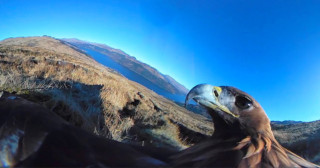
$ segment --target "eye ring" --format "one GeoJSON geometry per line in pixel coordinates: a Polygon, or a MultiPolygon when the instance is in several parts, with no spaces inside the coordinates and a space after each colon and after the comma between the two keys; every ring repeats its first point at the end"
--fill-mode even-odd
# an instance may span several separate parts
{"type": "Polygon", "coordinates": [[[250,108],[253,104],[252,100],[246,96],[240,95],[241,96],[236,96],[235,104],[238,108],[242,109],[246,109],[250,108]]]}

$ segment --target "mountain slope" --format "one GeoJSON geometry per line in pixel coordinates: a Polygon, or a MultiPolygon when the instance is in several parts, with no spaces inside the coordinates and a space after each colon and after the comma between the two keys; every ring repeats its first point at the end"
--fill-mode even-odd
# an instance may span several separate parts
{"type": "Polygon", "coordinates": [[[189,90],[185,88],[182,84],[178,83],[175,79],[168,75],[164,75],[165,79],[176,88],[183,94],[187,94],[189,91],[189,90]]]}
{"type": "MultiPolygon", "coordinates": [[[[100,64],[80,50],[53,38],[47,37],[30,37],[26,38],[13,38],[0,41],[0,90],[16,93],[29,100],[50,109],[68,122],[89,132],[102,137],[133,144],[167,147],[174,149],[182,149],[200,141],[213,133],[213,126],[210,120],[202,116],[192,113],[139,84],[129,80],[120,75],[113,70],[100,64]]],[[[276,137],[282,145],[315,163],[320,163],[320,150],[319,146],[320,128],[319,121],[307,123],[284,122],[287,124],[271,123],[276,137]]],[[[187,108],[199,110],[196,106],[187,108]]],[[[201,113],[205,112],[200,108],[201,113]]]]}
{"type": "Polygon", "coordinates": [[[320,120],[316,121],[310,122],[296,122],[292,121],[278,122],[271,122],[272,127],[274,134],[277,139],[281,144],[297,154],[314,162],[315,163],[319,164],[320,162],[320,120]]]}
{"type": "Polygon", "coordinates": [[[95,58],[99,62],[105,65],[110,67],[114,65],[112,68],[118,71],[125,76],[131,80],[133,80],[153,90],[159,94],[173,100],[182,102],[183,100],[182,98],[187,94],[188,90],[182,85],[168,75],[164,75],[154,68],[146,64],[139,61],[134,57],[130,56],[122,51],[117,49],[114,49],[106,45],[82,41],[77,39],[62,39],[62,41],[66,42],[84,51],[88,54],[95,58]],[[107,57],[112,60],[105,61],[102,57],[107,57]],[[182,97],[177,98],[180,94],[182,97]],[[120,64],[116,66],[115,63],[120,64]],[[130,70],[132,72],[126,72],[130,70]]]}
{"type": "Polygon", "coordinates": [[[4,40],[0,42],[0,90],[15,92],[31,101],[43,105],[74,125],[101,136],[124,142],[167,147],[179,149],[184,148],[189,145],[196,142],[191,136],[198,134],[202,136],[206,136],[213,132],[211,123],[200,116],[188,111],[139,84],[129,80],[120,75],[113,70],[100,64],[87,55],[63,43],[59,40],[48,37],[30,37],[26,38],[13,38],[4,40]]]}

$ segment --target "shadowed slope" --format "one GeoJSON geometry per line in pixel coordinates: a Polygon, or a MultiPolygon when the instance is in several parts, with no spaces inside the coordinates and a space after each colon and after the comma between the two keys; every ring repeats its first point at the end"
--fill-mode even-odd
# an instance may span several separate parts
{"type": "Polygon", "coordinates": [[[276,122],[271,122],[271,127],[272,125],[273,132],[276,138],[281,144],[295,153],[300,155],[315,163],[320,164],[320,121],[318,120],[319,121],[307,122],[303,122],[283,124],[279,124],[276,122]]]}
{"type": "Polygon", "coordinates": [[[162,89],[167,92],[173,94],[181,95],[185,96],[188,91],[185,87],[169,76],[161,73],[157,70],[149,65],[146,64],[139,61],[134,57],[130,56],[119,49],[115,49],[103,44],[94,43],[90,42],[83,41],[76,39],[62,39],[62,40],[83,50],[88,51],[94,51],[100,53],[102,57],[108,57],[110,58],[124,67],[132,71],[154,84],[155,86],[151,86],[148,88],[152,89],[156,86],[162,89]]]}
{"type": "MultiPolygon", "coordinates": [[[[212,123],[205,118],[192,113],[146,88],[121,76],[111,69],[103,66],[84,54],[70,47],[65,45],[58,40],[48,37],[31,37],[29,38],[17,38],[5,40],[0,42],[0,89],[16,93],[31,101],[44,106],[60,116],[66,121],[73,125],[100,136],[131,144],[149,146],[155,146],[168,147],[174,149],[182,149],[197,143],[204,139],[213,132],[212,123]]],[[[317,143],[313,143],[314,146],[307,145],[318,140],[316,140],[309,143],[304,141],[300,141],[301,150],[312,151],[312,159],[317,159],[316,153],[319,150],[315,148],[317,143]]],[[[279,133],[282,134],[284,132],[289,135],[296,132],[288,128],[279,133]]],[[[287,136],[279,142],[285,143],[289,141],[291,136],[287,136]]],[[[296,135],[302,137],[315,133],[316,130],[302,136],[296,135]]],[[[145,152],[145,148],[137,150],[141,150],[145,152]]]]}
{"type": "Polygon", "coordinates": [[[71,125],[49,110],[41,106],[11,94],[1,92],[0,105],[0,140],[1,158],[0,167],[13,166],[25,166],[29,167],[40,166],[46,166],[62,167],[60,166],[85,167],[91,166],[98,167],[118,166],[125,167],[129,166],[133,167],[156,166],[165,165],[165,163],[139,152],[124,144],[114,141],[92,135],[82,130],[71,125]]]}
{"type": "Polygon", "coordinates": [[[62,117],[67,121],[76,126],[88,131],[104,137],[113,139],[118,141],[142,145],[147,144],[178,149],[182,149],[197,142],[192,140],[193,132],[198,133],[204,136],[209,135],[213,131],[211,123],[202,117],[191,112],[160,96],[143,86],[127,79],[113,70],[98,63],[93,59],[56,39],[48,37],[29,37],[25,38],[12,38],[4,40],[0,42],[0,89],[19,94],[32,101],[43,105],[62,117]]]}

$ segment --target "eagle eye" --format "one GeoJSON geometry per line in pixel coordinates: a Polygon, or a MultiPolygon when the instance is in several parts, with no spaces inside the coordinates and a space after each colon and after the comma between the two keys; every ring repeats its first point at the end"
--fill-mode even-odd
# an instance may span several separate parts
{"type": "Polygon", "coordinates": [[[243,109],[247,109],[252,106],[252,101],[248,98],[244,96],[237,96],[235,102],[235,104],[238,108],[243,109]]]}

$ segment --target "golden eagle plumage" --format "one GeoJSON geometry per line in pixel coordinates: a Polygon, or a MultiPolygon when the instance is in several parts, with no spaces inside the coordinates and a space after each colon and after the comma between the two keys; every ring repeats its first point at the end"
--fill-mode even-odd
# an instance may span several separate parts
{"type": "Polygon", "coordinates": [[[38,104],[29,101],[15,95],[0,91],[0,167],[150,167],[165,166],[165,163],[139,151],[128,145],[108,139],[96,136],[85,131],[70,124],[48,109],[38,104]]]}
{"type": "Polygon", "coordinates": [[[211,138],[184,151],[178,154],[173,157],[173,164],[176,166],[209,167],[238,167],[242,168],[253,167],[269,167],[282,168],[286,167],[290,168],[295,167],[318,167],[318,166],[303,159],[280,145],[273,135],[268,117],[259,103],[252,97],[248,94],[236,88],[227,86],[217,87],[205,84],[201,84],[193,88],[188,94],[186,100],[186,105],[190,98],[194,100],[202,106],[206,108],[208,112],[212,117],[215,129],[214,133],[211,138]]]}
{"type": "Polygon", "coordinates": [[[279,144],[273,135],[268,117],[258,102],[252,97],[246,93],[232,87],[216,87],[209,85],[198,85],[191,90],[187,96],[186,103],[189,99],[193,99],[201,105],[204,106],[212,117],[215,129],[214,134],[208,139],[185,150],[180,152],[159,150],[156,148],[138,148],[103,138],[92,135],[69,124],[51,111],[39,105],[8,93],[0,94],[0,166],[10,167],[15,166],[21,167],[48,166],[99,167],[195,167],[280,167],[320,167],[309,162],[286,149],[279,144]]]}

